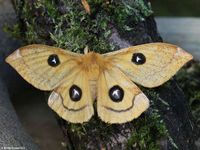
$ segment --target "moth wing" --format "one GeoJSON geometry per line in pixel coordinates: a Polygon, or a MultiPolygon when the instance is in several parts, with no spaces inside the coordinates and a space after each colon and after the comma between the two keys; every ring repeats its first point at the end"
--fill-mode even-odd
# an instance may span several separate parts
{"type": "Polygon", "coordinates": [[[110,123],[124,123],[132,120],[135,118],[139,117],[141,113],[145,111],[149,106],[149,101],[148,99],[136,85],[123,73],[117,68],[113,67],[110,67],[112,68],[103,71],[100,75],[98,81],[97,102],[97,111],[100,118],[104,121],[110,123]],[[118,99],[112,99],[113,94],[116,94],[116,90],[119,90],[119,89],[123,90],[123,98],[122,100],[118,99]],[[114,88],[115,90],[110,90],[114,88]]]}
{"type": "Polygon", "coordinates": [[[35,45],[29,45],[21,48],[17,50],[9,56],[6,58],[6,62],[10,64],[23,78],[37,88],[43,90],[51,90],[58,86],[65,76],[69,75],[72,70],[74,69],[77,64],[75,60],[76,57],[80,55],[60,49],[55,47],[37,44],[33,44],[35,45]],[[56,55],[57,59],[56,61],[55,58],[51,58],[53,62],[59,64],[56,66],[50,66],[48,62],[48,58],[49,60],[52,55],[53,57],[56,55]]]}
{"type": "Polygon", "coordinates": [[[118,51],[105,54],[104,53],[104,57],[107,57],[111,59],[114,65],[118,67],[121,70],[128,76],[132,79],[131,80],[145,87],[156,87],[162,84],[171,78],[185,63],[193,58],[190,54],[181,49],[181,48],[171,44],[163,43],[151,43],[149,44],[145,44],[131,47],[123,49],[118,51]],[[145,63],[143,64],[137,64],[133,62],[135,60],[132,59],[142,59],[136,57],[135,58],[136,54],[140,54],[144,55],[145,63]]]}
{"type": "Polygon", "coordinates": [[[48,100],[48,104],[59,116],[68,121],[74,123],[82,123],[88,121],[94,113],[93,106],[93,102],[90,91],[89,82],[88,77],[86,73],[77,69],[68,76],[63,83],[56,88],[51,94],[48,100]],[[72,99],[70,95],[70,91],[71,87],[73,90],[73,87],[77,87],[80,88],[81,92],[76,89],[75,90],[79,92],[80,99],[72,99]]]}

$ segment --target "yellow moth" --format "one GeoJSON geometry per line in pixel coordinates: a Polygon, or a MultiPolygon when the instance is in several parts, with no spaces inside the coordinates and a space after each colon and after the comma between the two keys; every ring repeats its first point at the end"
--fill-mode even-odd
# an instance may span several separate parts
{"type": "Polygon", "coordinates": [[[168,80],[188,61],[192,59],[192,55],[186,52],[177,46],[165,43],[150,43],[126,48],[121,50],[104,54],[99,54],[94,52],[90,52],[85,54],[78,54],[55,47],[44,45],[35,44],[26,46],[18,49],[14,53],[7,57],[6,61],[27,81],[38,89],[50,91],[53,90],[48,100],[48,104],[59,116],[68,121],[74,123],[82,123],[88,121],[94,113],[93,102],[97,99],[97,111],[98,115],[104,122],[113,123],[124,123],[132,120],[140,116],[149,106],[149,101],[142,91],[138,88],[137,84],[150,88],[156,87],[162,84],[168,80]]]}

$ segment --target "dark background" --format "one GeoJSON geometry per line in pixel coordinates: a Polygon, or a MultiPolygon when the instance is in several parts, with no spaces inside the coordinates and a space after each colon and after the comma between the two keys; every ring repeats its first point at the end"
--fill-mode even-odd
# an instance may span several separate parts
{"type": "Polygon", "coordinates": [[[200,0],[150,0],[155,16],[186,16],[199,17],[200,15],[200,0]]]}

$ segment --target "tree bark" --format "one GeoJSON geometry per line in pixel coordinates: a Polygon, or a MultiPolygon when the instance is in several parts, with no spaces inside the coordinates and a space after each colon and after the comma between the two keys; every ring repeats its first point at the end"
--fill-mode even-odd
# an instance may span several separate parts
{"type": "MultiPolygon", "coordinates": [[[[75,1],[71,3],[61,0],[52,0],[51,3],[41,3],[38,1],[32,1],[16,0],[14,4],[18,13],[19,25],[21,32],[20,36],[24,39],[26,43],[45,43],[58,46],[64,48],[70,48],[78,52],[83,51],[85,45],[89,45],[90,49],[102,49],[101,53],[105,52],[109,49],[114,50],[127,47],[131,45],[136,45],[146,43],[162,41],[161,37],[157,31],[156,24],[148,1],[144,0],[137,1],[121,0],[119,2],[105,1],[88,1],[91,8],[91,15],[87,14],[79,1],[75,1]],[[95,27],[89,25],[93,23],[95,27]],[[74,42],[72,39],[76,39],[74,42]],[[86,13],[83,15],[79,14],[86,13]],[[82,18],[77,17],[82,16],[82,18]]],[[[129,123],[117,125],[109,125],[103,122],[95,115],[89,122],[82,125],[78,124],[74,125],[67,122],[58,117],[57,119],[62,130],[66,138],[67,149],[120,149],[177,149],[186,150],[195,149],[194,141],[197,135],[195,122],[192,116],[186,100],[182,91],[173,79],[164,85],[154,89],[142,89],[145,93],[152,101],[152,105],[148,111],[137,119],[129,123]]]]}

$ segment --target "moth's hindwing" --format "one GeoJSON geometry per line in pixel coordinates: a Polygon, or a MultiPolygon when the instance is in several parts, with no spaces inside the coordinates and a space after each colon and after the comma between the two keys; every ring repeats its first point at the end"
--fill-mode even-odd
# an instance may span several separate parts
{"type": "Polygon", "coordinates": [[[64,119],[73,123],[82,123],[88,121],[94,113],[93,106],[93,101],[91,96],[89,84],[87,75],[85,72],[81,71],[76,71],[74,72],[73,72],[66,78],[64,82],[55,89],[50,96],[48,101],[48,105],[61,117],[64,119]]]}
{"type": "Polygon", "coordinates": [[[149,107],[149,100],[134,83],[123,73],[117,68],[113,66],[110,70],[105,70],[100,74],[98,82],[97,103],[97,108],[98,114],[103,121],[111,123],[124,123],[132,120],[137,117],[149,107]]]}

